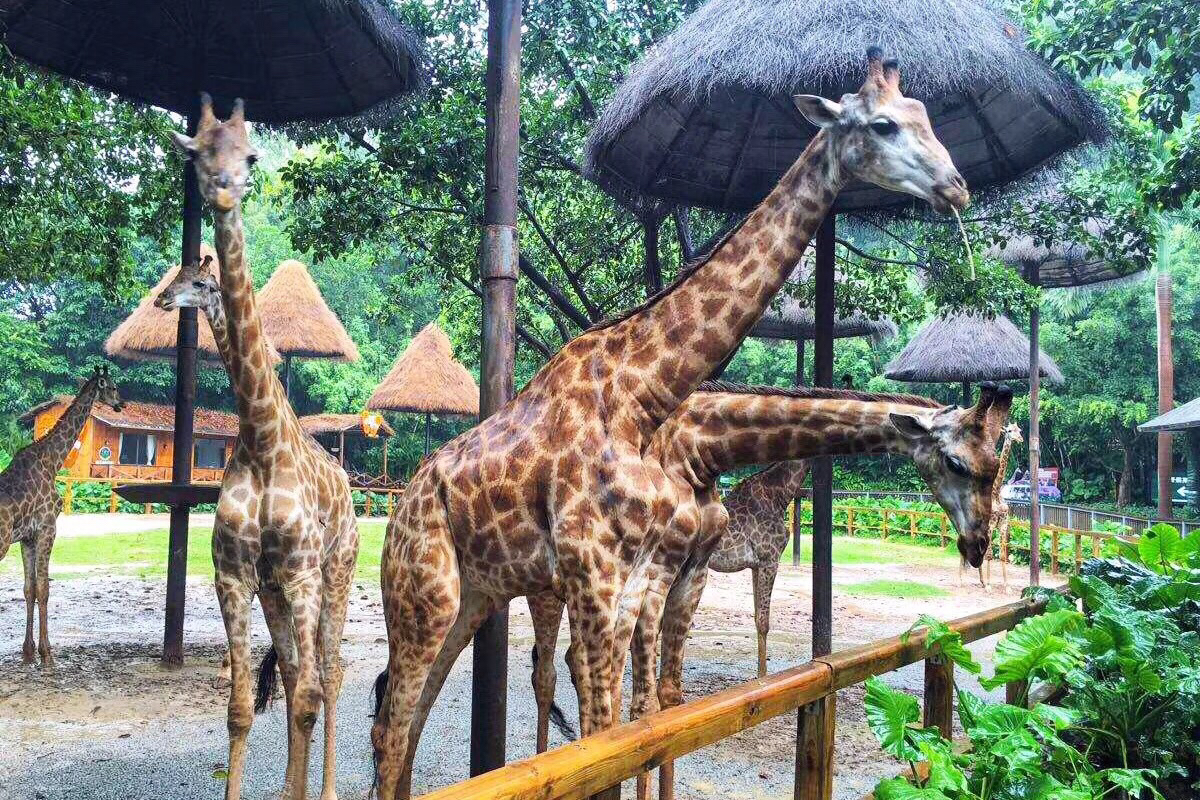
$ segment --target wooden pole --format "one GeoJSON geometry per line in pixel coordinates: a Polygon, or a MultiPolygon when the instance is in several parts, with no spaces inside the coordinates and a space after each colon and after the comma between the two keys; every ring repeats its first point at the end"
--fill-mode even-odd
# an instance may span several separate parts
{"type": "MultiPolygon", "coordinates": [[[[1030,400],[1029,469],[1030,494],[1030,583],[1033,587],[1039,585],[1040,577],[1040,548],[1038,479],[1040,450],[1039,425],[1039,392],[1040,372],[1039,355],[1040,351],[1039,338],[1040,308],[1035,305],[1030,316],[1030,346],[1029,365],[1030,400]]],[[[1036,287],[1040,285],[1039,265],[1035,261],[1030,265],[1027,279],[1030,284],[1036,287]]]]}
{"type": "Polygon", "coordinates": [[[284,374],[285,396],[289,403],[291,402],[290,386],[290,382],[292,358],[291,354],[284,354],[284,374]]]}
{"type": "Polygon", "coordinates": [[[425,415],[424,426],[424,453],[427,457],[430,451],[430,430],[431,414],[427,412],[425,415]]]}
{"type": "Polygon", "coordinates": [[[382,476],[386,484],[388,477],[388,449],[390,438],[385,434],[383,437],[382,466],[382,476]]]}
{"type": "MultiPolygon", "coordinates": [[[[176,383],[174,416],[172,484],[185,485],[191,483],[197,360],[197,308],[185,307],[178,311],[175,379],[176,383]]],[[[183,664],[183,627],[185,614],[187,553],[190,506],[179,504],[170,506],[170,513],[162,665],[168,668],[177,668],[183,664]]],[[[201,198],[193,161],[184,162],[184,184],[181,264],[197,264],[200,254],[201,226],[201,198]]],[[[200,113],[198,92],[187,125],[188,135],[195,135],[200,113]]]]}
{"type": "Polygon", "coordinates": [[[925,660],[923,721],[926,727],[936,727],[947,740],[952,738],[953,725],[954,693],[953,662],[940,654],[934,654],[925,660]]]}
{"type": "MultiPolygon", "coordinates": [[[[800,497],[795,497],[793,501],[793,531],[792,566],[799,566],[800,562],[801,540],[801,516],[802,506],[800,497]]],[[[805,352],[806,345],[802,334],[798,333],[796,344],[795,386],[804,386],[805,352]]]]}
{"type": "Polygon", "coordinates": [[[345,445],[345,431],[339,431],[339,442],[338,451],[339,465],[344,468],[345,464],[345,457],[344,453],[345,445]]]}
{"type": "MultiPolygon", "coordinates": [[[[481,272],[483,283],[483,306],[480,417],[485,419],[513,397],[513,371],[515,355],[515,298],[518,256],[516,234],[518,167],[521,25],[521,0],[488,0],[486,99],[485,198],[481,272]]],[[[470,770],[473,776],[500,767],[505,761],[507,664],[508,650],[508,610],[506,605],[486,620],[475,634],[473,649],[470,770]]]]}
{"type": "Polygon", "coordinates": [[[962,405],[965,409],[971,407],[972,401],[971,382],[963,380],[962,385],[962,405]]]}

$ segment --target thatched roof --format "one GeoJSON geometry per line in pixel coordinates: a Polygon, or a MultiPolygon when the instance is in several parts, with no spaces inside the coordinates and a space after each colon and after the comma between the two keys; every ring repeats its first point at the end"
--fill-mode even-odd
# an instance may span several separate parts
{"type": "MultiPolygon", "coordinates": [[[[1063,288],[1093,286],[1109,283],[1123,282],[1145,276],[1145,272],[1125,273],[1103,258],[1091,254],[1087,246],[1077,242],[1057,242],[1049,246],[1038,244],[1032,236],[1011,236],[1004,244],[989,248],[988,254],[1017,269],[1024,278],[1030,276],[1035,265],[1038,271],[1038,285],[1047,288],[1063,288]]],[[[1102,231],[1103,224],[1095,219],[1086,221],[1084,227],[1089,234],[1097,237],[1102,231]]]]}
{"type": "MultiPolygon", "coordinates": [[[[1017,380],[1028,380],[1030,341],[1009,319],[1000,315],[989,319],[979,314],[965,313],[936,317],[925,324],[903,350],[885,367],[884,376],[897,381],[928,383],[948,383],[1017,380]]],[[[1040,375],[1051,384],[1062,384],[1065,378],[1053,360],[1042,351],[1039,356],[1040,375]]]]}
{"type": "Polygon", "coordinates": [[[257,294],[258,306],[266,336],[280,354],[304,358],[326,358],[352,362],[360,359],[359,351],[335,314],[329,308],[307,269],[300,261],[286,259],[277,268],[268,281],[257,294]]]}
{"type": "MultiPolygon", "coordinates": [[[[124,430],[156,432],[172,432],[174,428],[174,407],[169,405],[132,401],[126,401],[119,412],[106,405],[98,403],[93,406],[90,416],[112,427],[124,430]]],[[[239,434],[238,415],[224,411],[196,408],[194,416],[194,431],[197,435],[233,438],[239,434]]],[[[41,412],[56,407],[67,408],[75,398],[70,395],[57,395],[51,399],[35,406],[22,414],[17,420],[30,425],[41,412]]]]}
{"type": "MultiPolygon", "coordinates": [[[[1102,138],[1105,128],[1099,107],[1074,81],[1056,72],[1025,47],[1021,28],[979,0],[710,0],[639,62],[610,100],[590,136],[585,159],[589,174],[618,198],[631,199],[643,194],[703,207],[740,211],[752,208],[767,194],[816,132],[795,108],[790,96],[807,92],[835,99],[859,89],[865,77],[865,50],[875,44],[900,61],[904,93],[925,102],[937,133],[973,191],[1010,182],[1085,140],[1102,138]]],[[[843,190],[836,205],[840,210],[914,206],[914,199],[856,182],[843,190]]]]}
{"type": "MultiPolygon", "coordinates": [[[[749,336],[757,338],[802,341],[815,339],[815,312],[813,308],[802,305],[800,301],[792,297],[783,296],[779,312],[770,307],[751,329],[749,336]]],[[[834,338],[846,338],[869,337],[874,342],[892,338],[897,334],[897,326],[889,319],[873,320],[860,313],[856,312],[848,316],[835,315],[834,326],[834,338]]],[[[795,282],[806,281],[811,274],[809,263],[806,259],[793,272],[789,280],[795,282]]]]}
{"type": "Polygon", "coordinates": [[[227,112],[234,97],[245,98],[247,118],[272,124],[357,117],[366,122],[387,117],[396,99],[420,89],[425,83],[422,47],[417,35],[400,20],[391,4],[380,0],[210,0],[201,4],[187,0],[125,0],[121,3],[0,1],[0,30],[5,30],[5,43],[15,54],[48,69],[131,99],[188,115],[201,89],[213,95],[219,113],[227,112]]]}
{"type": "Polygon", "coordinates": [[[477,416],[479,412],[479,388],[466,368],[454,359],[449,338],[435,323],[430,323],[415,337],[371,395],[366,405],[367,409],[477,416]]]}
{"type": "Polygon", "coordinates": [[[1175,431],[1200,427],[1200,398],[1196,398],[1138,426],[1139,432],[1158,432],[1175,431]]]}
{"type": "MultiPolygon", "coordinates": [[[[139,303],[132,313],[109,335],[104,347],[105,353],[111,357],[132,360],[174,360],[179,310],[166,311],[155,306],[154,301],[164,288],[173,281],[178,274],[180,266],[173,266],[139,303]]],[[[205,320],[198,323],[198,357],[212,367],[223,367],[210,327],[205,320]]],[[[208,244],[201,244],[201,258],[211,254],[219,272],[220,267],[214,250],[208,244]]],[[[273,363],[279,363],[281,359],[268,340],[268,354],[273,363]]]]}
{"type": "MultiPolygon", "coordinates": [[[[309,434],[313,436],[335,433],[344,433],[354,435],[364,435],[361,425],[361,416],[356,414],[320,413],[300,417],[299,422],[302,428],[309,434]]],[[[379,436],[388,437],[394,435],[394,429],[385,419],[380,426],[379,436]]]]}

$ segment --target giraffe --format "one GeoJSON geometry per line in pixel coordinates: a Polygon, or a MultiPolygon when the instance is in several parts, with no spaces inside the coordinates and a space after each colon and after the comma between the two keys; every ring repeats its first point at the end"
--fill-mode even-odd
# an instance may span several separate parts
{"type": "MultiPolygon", "coordinates": [[[[224,474],[212,539],[217,594],[227,633],[231,676],[228,716],[229,752],[226,800],[239,799],[254,705],[249,657],[249,620],[252,597],[259,596],[283,680],[288,720],[288,758],[282,798],[306,798],[310,740],[318,711],[324,707],[324,754],[321,800],[335,800],[335,736],[336,704],[342,678],[339,650],[358,547],[358,534],[346,472],[332,458],[310,444],[311,438],[302,430],[271,365],[245,257],[241,201],[255,153],[248,138],[242,101],[237,100],[227,122],[216,119],[209,96],[202,95],[200,120],[194,137],[174,133],[174,143],[194,163],[202,195],[213,211],[217,257],[220,262],[219,292],[225,320],[223,353],[239,417],[239,437],[224,474]]],[[[178,284],[161,299],[164,308],[193,304],[212,311],[211,294],[194,285],[187,292],[178,284]]],[[[263,672],[275,670],[269,658],[263,672]]]]}
{"type": "MultiPolygon", "coordinates": [[[[1019,426],[1015,422],[1011,422],[1003,429],[1003,442],[998,459],[999,464],[992,490],[992,511],[989,529],[992,543],[988,548],[984,564],[980,570],[981,585],[986,589],[991,579],[992,562],[996,560],[992,545],[998,544],[1002,578],[1001,582],[1002,588],[1007,589],[1007,558],[1009,538],[1010,510],[1006,500],[1001,496],[1006,477],[1007,466],[1012,446],[1024,442],[1019,426]]],[[[959,584],[962,580],[963,563],[960,559],[959,584]]]]}
{"type": "Polygon", "coordinates": [[[727,530],[720,538],[710,558],[709,568],[719,572],[735,572],[751,569],[758,654],[758,677],[767,675],[767,638],[769,630],[771,596],[782,554],[790,538],[790,530],[786,520],[786,508],[797,495],[808,474],[808,462],[803,460],[779,462],[743,480],[728,493],[723,502],[728,515],[727,530]]]}
{"type": "Polygon", "coordinates": [[[96,367],[57,422],[44,436],[17,452],[8,466],[0,475],[0,560],[15,540],[21,544],[24,573],[24,593],[26,604],[26,627],[22,653],[23,663],[30,664],[34,661],[33,619],[35,601],[38,608],[39,624],[37,652],[42,667],[53,668],[54,662],[48,631],[49,562],[56,533],[56,521],[61,504],[55,480],[58,471],[77,440],[96,401],[101,402],[119,411],[123,405],[116,386],[106,366],[96,367]]]}
{"type": "Polygon", "coordinates": [[[423,691],[431,704],[456,658],[482,620],[513,597],[551,590],[565,601],[572,639],[581,728],[585,736],[613,724],[620,676],[634,626],[617,627],[618,619],[636,617],[647,587],[649,531],[661,527],[673,509],[659,465],[643,454],[656,428],[737,347],[794,267],[844,182],[856,178],[918,196],[943,212],[965,207],[970,195],[944,147],[935,138],[923,105],[900,94],[898,69],[874,48],[868,55],[868,77],[861,90],[835,102],[811,95],[796,96],[795,104],[821,130],[763,203],[705,257],[683,270],[677,282],[624,314],[588,329],[554,355],[512,401],[429,457],[416,472],[389,521],[380,571],[389,644],[386,686],[372,732],[381,796],[387,800],[409,796],[412,758],[422,721],[413,718],[423,691]]]}
{"type": "MultiPolygon", "coordinates": [[[[707,381],[657,430],[648,449],[673,485],[678,510],[660,539],[652,581],[660,591],[647,593],[647,599],[666,594],[666,605],[649,603],[641,609],[633,650],[634,684],[630,716],[637,717],[655,711],[654,667],[659,621],[663,621],[663,688],[658,692],[664,707],[679,703],[683,645],[706,578],[711,553],[724,543],[729,571],[767,562],[768,555],[749,552],[737,538],[726,542],[729,514],[716,489],[718,475],[738,466],[787,460],[794,462],[767,470],[771,483],[778,481],[781,537],[772,543],[776,565],[787,538],[781,510],[803,479],[803,467],[793,460],[824,455],[896,453],[910,457],[940,504],[949,512],[959,533],[960,550],[979,560],[986,546],[997,433],[1007,417],[1012,397],[1010,389],[983,384],[978,405],[969,409],[943,406],[925,397],[863,392],[842,389],[753,387],[707,381]]],[[[550,591],[529,598],[538,650],[533,680],[538,704],[538,744],[544,747],[554,685],[553,653],[562,607],[550,591]]],[[[765,627],[760,627],[760,668],[765,666],[765,627]]]]}

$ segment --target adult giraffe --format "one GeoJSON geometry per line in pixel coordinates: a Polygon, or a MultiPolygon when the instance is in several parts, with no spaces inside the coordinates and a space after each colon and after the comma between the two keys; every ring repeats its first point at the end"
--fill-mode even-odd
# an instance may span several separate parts
{"type": "MultiPolygon", "coordinates": [[[[803,387],[789,389],[706,382],[654,433],[646,455],[658,461],[673,489],[676,512],[659,538],[649,571],[650,591],[637,618],[633,656],[634,676],[631,716],[635,718],[657,710],[656,698],[667,708],[680,701],[683,648],[706,579],[710,557],[717,547],[728,547],[731,567],[743,558],[741,570],[769,556],[741,552],[741,542],[726,539],[730,517],[716,489],[720,474],[740,466],[815,457],[893,453],[910,457],[935,497],[951,517],[959,534],[959,550],[976,564],[988,547],[993,479],[997,471],[996,441],[1011,406],[1012,390],[983,384],[978,405],[965,410],[918,396],[803,387]],[[655,694],[655,660],[660,623],[662,627],[663,687],[655,694]]],[[[549,591],[529,598],[538,651],[533,681],[539,709],[538,744],[544,748],[554,684],[553,654],[562,605],[549,591]]],[[[785,492],[796,488],[799,468],[780,466],[785,492]]],[[[785,534],[762,548],[778,545],[773,557],[776,565],[787,539],[785,534]]],[[[760,626],[760,666],[765,659],[765,636],[760,626]]]]}
{"type": "MultiPolygon", "coordinates": [[[[288,719],[288,761],[282,798],[306,798],[310,739],[319,708],[325,709],[322,800],[335,800],[335,706],[342,679],[339,649],[358,546],[358,533],[346,474],[331,457],[310,446],[310,437],[302,430],[270,361],[244,253],[245,244],[240,205],[255,152],[248,139],[241,100],[237,101],[227,122],[218,121],[205,94],[195,137],[174,133],[175,145],[194,163],[202,195],[213,211],[216,252],[221,265],[219,287],[225,318],[225,358],[239,417],[239,437],[224,474],[212,539],[217,594],[228,637],[231,677],[228,725],[230,739],[226,799],[239,798],[254,704],[250,663],[250,604],[256,593],[262,605],[283,679],[288,719]]],[[[174,292],[160,304],[164,307],[203,302],[203,295],[174,292]]]]}
{"type": "Polygon", "coordinates": [[[51,668],[54,663],[48,632],[48,568],[56,531],[56,521],[61,505],[55,478],[79,436],[96,401],[120,411],[122,403],[107,366],[96,368],[66,410],[45,435],[16,453],[8,466],[0,475],[0,560],[4,557],[13,541],[20,542],[24,573],[24,595],[26,603],[26,628],[22,651],[23,662],[30,665],[34,660],[33,618],[35,601],[38,608],[39,625],[37,651],[42,667],[51,668]]]}
{"type": "Polygon", "coordinates": [[[582,730],[585,735],[610,726],[628,641],[616,629],[618,616],[636,615],[643,601],[651,542],[645,536],[672,512],[660,466],[643,454],[655,430],[740,343],[792,269],[844,183],[853,177],[921,197],[943,213],[966,205],[969,195],[945,148],[935,139],[923,104],[900,95],[898,69],[874,48],[868,55],[868,77],[860,91],[835,102],[806,94],[794,98],[799,110],[821,129],[769,196],[704,259],[683,271],[678,282],[624,315],[590,329],[560,350],[513,400],[475,428],[442,447],[419,467],[389,522],[381,572],[389,645],[388,677],[383,702],[372,731],[382,798],[407,798],[411,774],[402,767],[420,732],[409,728],[421,691],[435,697],[449,668],[486,615],[513,597],[551,590],[565,601],[570,623],[582,730]]]}

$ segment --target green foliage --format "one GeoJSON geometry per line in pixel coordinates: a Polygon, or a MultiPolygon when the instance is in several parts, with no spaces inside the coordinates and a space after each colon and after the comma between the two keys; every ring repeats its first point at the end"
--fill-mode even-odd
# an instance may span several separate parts
{"type": "Polygon", "coordinates": [[[902,638],[906,639],[914,630],[924,629],[926,633],[925,643],[927,651],[940,654],[958,666],[973,674],[980,674],[982,667],[964,646],[961,635],[951,629],[943,622],[923,613],[914,625],[902,638]]]}

